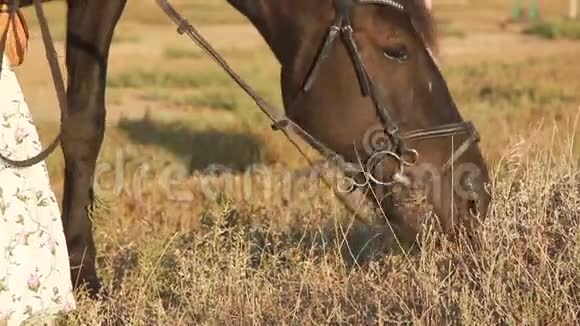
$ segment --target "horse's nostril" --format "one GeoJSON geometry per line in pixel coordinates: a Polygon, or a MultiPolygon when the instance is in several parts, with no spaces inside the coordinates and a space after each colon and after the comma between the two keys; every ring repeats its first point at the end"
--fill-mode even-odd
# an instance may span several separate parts
{"type": "Polygon", "coordinates": [[[471,199],[473,200],[468,200],[467,206],[468,208],[469,213],[473,215],[474,216],[478,216],[479,212],[477,200],[471,199]]]}

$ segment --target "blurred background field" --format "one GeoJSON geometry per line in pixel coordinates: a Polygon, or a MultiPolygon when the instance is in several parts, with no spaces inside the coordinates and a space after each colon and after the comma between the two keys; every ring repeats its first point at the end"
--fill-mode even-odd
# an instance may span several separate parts
{"type": "MultiPolygon", "coordinates": [[[[334,202],[328,190],[312,191],[313,179],[306,176],[292,186],[291,199],[276,195],[286,177],[298,175],[306,165],[286,140],[273,131],[253,103],[217,66],[174,28],[151,1],[131,0],[116,33],[109,65],[107,130],[96,180],[99,205],[95,214],[95,232],[99,249],[101,274],[115,295],[110,302],[98,304],[81,298],[78,312],[67,320],[71,324],[97,324],[97,320],[122,321],[132,325],[235,324],[284,322],[290,324],[404,322],[478,324],[573,324],[579,315],[580,250],[578,165],[580,133],[575,127],[580,109],[580,23],[566,19],[568,0],[539,1],[540,23],[509,22],[513,2],[504,0],[474,1],[433,1],[440,37],[440,62],[451,91],[464,117],[474,121],[482,136],[482,149],[494,173],[494,207],[480,235],[484,248],[477,255],[449,244],[436,235],[427,237],[419,255],[408,257],[395,250],[380,217],[369,226],[356,222],[334,202]],[[218,183],[235,179],[232,187],[209,197],[201,188],[208,182],[218,183]],[[230,167],[232,174],[216,177],[207,175],[205,168],[214,162],[230,167]],[[257,197],[240,195],[243,177],[250,178],[257,197]],[[270,168],[266,174],[246,170],[258,163],[270,168]],[[437,243],[442,250],[430,250],[437,243]]],[[[279,66],[256,31],[224,1],[176,0],[176,4],[243,76],[273,103],[281,104],[279,90],[279,66]]],[[[32,36],[29,58],[17,72],[45,145],[56,134],[60,117],[38,29],[32,10],[26,9],[32,36]]],[[[59,2],[46,5],[63,63],[64,4],[59,2]]],[[[49,172],[57,197],[62,194],[63,162],[60,152],[49,158],[49,172]]]]}

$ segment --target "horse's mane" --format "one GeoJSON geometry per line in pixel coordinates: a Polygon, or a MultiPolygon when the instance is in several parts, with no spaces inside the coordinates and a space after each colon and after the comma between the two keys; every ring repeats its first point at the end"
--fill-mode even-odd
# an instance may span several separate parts
{"type": "Polygon", "coordinates": [[[426,45],[433,51],[437,52],[437,38],[434,18],[429,9],[425,5],[425,0],[395,0],[403,5],[413,24],[417,31],[423,38],[426,45]]]}

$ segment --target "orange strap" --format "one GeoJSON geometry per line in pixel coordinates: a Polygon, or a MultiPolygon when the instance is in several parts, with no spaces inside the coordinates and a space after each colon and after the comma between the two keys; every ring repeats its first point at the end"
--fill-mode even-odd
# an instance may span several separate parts
{"type": "Polygon", "coordinates": [[[17,66],[21,65],[28,50],[29,34],[28,26],[22,13],[20,10],[16,10],[13,15],[8,9],[7,5],[0,5],[0,50],[4,49],[4,52],[10,61],[12,65],[17,66]]]}

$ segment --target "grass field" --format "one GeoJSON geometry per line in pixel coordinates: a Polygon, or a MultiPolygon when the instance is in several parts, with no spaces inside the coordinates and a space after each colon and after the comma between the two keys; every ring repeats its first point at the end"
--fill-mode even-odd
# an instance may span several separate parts
{"type": "MultiPolygon", "coordinates": [[[[108,82],[108,128],[100,158],[96,185],[99,201],[94,216],[100,274],[113,295],[109,302],[93,302],[79,292],[77,311],[62,320],[69,325],[125,324],[130,325],[377,324],[574,325],[580,316],[580,152],[578,122],[580,111],[580,42],[555,38],[550,40],[521,33],[527,26],[503,24],[510,14],[509,0],[481,2],[435,2],[436,17],[442,32],[441,57],[443,72],[464,117],[474,121],[482,135],[482,148],[493,172],[493,202],[490,215],[476,235],[482,246],[476,250],[465,244],[450,243],[435,232],[426,232],[418,251],[410,253],[398,249],[383,219],[362,203],[367,222],[355,221],[314,178],[302,172],[306,164],[281,136],[274,133],[249,99],[207,58],[191,44],[174,33],[174,29],[151,2],[131,1],[115,37],[108,82]],[[212,162],[230,167],[230,172],[215,176],[205,169],[212,162]]],[[[223,1],[175,1],[251,84],[274,103],[280,104],[278,65],[257,33],[223,1]]],[[[32,40],[29,60],[17,71],[45,145],[56,132],[59,118],[53,91],[47,88],[49,76],[34,20],[30,11],[32,40]]],[[[62,196],[63,160],[59,152],[48,159],[52,184],[58,197],[62,196]]],[[[567,1],[541,2],[542,17],[556,21],[565,13],[567,1]]],[[[51,20],[57,22],[63,13],[61,3],[47,5],[51,20]]],[[[54,23],[54,31],[62,41],[63,24],[54,23]]]]}

